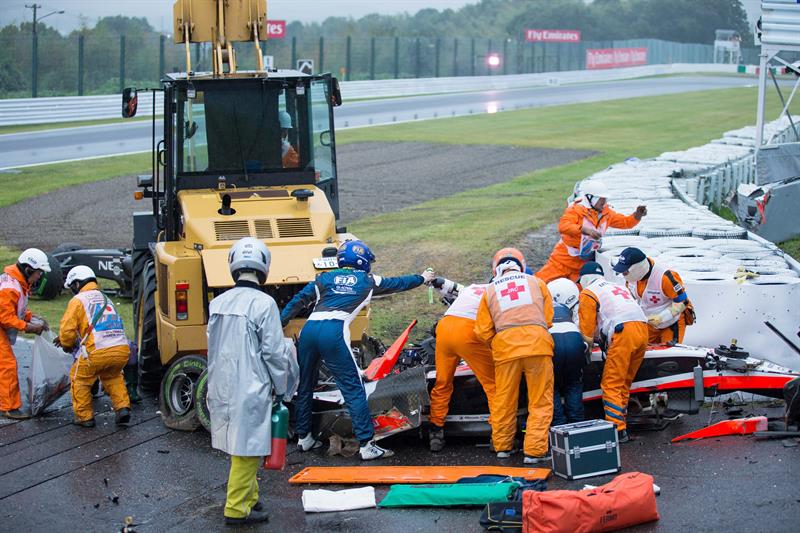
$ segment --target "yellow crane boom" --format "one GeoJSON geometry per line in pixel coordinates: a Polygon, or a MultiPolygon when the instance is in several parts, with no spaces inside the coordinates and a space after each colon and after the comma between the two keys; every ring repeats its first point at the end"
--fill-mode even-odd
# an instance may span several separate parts
{"type": "Polygon", "coordinates": [[[257,70],[261,72],[264,68],[260,43],[266,36],[266,18],[267,0],[176,0],[173,7],[174,39],[175,44],[185,43],[186,52],[186,74],[192,73],[191,64],[190,43],[209,42],[213,47],[213,76],[217,77],[227,74],[232,74],[237,71],[235,53],[232,43],[252,41],[255,49],[257,70]],[[228,69],[224,70],[227,63],[228,69]]]}

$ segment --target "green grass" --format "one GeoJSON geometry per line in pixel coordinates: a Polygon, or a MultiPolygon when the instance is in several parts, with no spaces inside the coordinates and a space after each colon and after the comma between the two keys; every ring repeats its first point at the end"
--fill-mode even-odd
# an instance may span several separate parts
{"type": "Polygon", "coordinates": [[[151,153],[138,154],[85,160],[66,163],[60,163],[21,168],[19,173],[0,173],[0,207],[10,205],[28,198],[69,186],[102,180],[124,175],[147,173],[151,167],[151,153]]]}
{"type": "Polygon", "coordinates": [[[122,122],[151,120],[150,116],[138,117],[130,119],[116,118],[110,119],[90,120],[54,123],[22,125],[0,126],[0,135],[8,134],[59,129],[84,126],[94,126],[108,124],[113,124],[122,122]]]}
{"type": "Polygon", "coordinates": [[[778,245],[782,250],[797,259],[800,259],[800,236],[783,242],[778,245]]]}

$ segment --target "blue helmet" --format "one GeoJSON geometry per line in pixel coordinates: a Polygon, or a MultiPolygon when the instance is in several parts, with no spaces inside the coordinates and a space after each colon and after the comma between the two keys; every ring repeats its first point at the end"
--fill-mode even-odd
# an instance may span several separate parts
{"type": "Polygon", "coordinates": [[[371,263],[375,261],[375,257],[366,244],[359,240],[354,240],[343,243],[339,248],[337,254],[337,259],[339,267],[348,267],[369,272],[371,263]]]}

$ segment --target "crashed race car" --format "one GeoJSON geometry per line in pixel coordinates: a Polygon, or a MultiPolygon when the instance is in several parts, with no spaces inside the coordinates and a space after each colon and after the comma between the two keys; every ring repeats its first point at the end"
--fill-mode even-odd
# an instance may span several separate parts
{"type": "MultiPolygon", "coordinates": [[[[712,397],[734,392],[748,392],[771,398],[783,398],[783,386],[800,373],[754,356],[736,346],[721,346],[712,349],[682,345],[650,345],[631,388],[630,423],[635,428],[637,415],[658,420],[667,409],[674,412],[696,414],[706,395],[712,397]]],[[[380,357],[372,361],[367,369],[379,366],[392,368],[387,374],[367,382],[365,386],[378,439],[419,427],[427,420],[429,393],[436,381],[435,356],[435,338],[431,337],[403,349],[392,350],[399,343],[404,345],[412,324],[395,344],[380,357]]],[[[445,428],[449,436],[489,436],[491,432],[487,400],[480,384],[468,365],[462,362],[456,370],[453,393],[445,428]]],[[[325,439],[335,435],[346,438],[353,436],[349,416],[341,394],[334,382],[323,375],[314,394],[314,433],[325,439]]],[[[592,352],[591,363],[584,368],[584,404],[599,403],[602,395],[600,386],[605,356],[598,348],[592,352]]],[[[526,395],[520,393],[518,418],[524,419],[526,415],[526,395]]],[[[363,361],[363,353],[355,359],[363,361]]]]}
{"type": "MultiPolygon", "coordinates": [[[[111,248],[103,249],[87,249],[76,243],[64,243],[54,248],[50,255],[58,264],[61,275],[65,278],[71,268],[80,265],[88,266],[96,273],[97,277],[111,281],[115,285],[110,285],[107,292],[112,293],[121,298],[132,298],[132,281],[133,277],[132,268],[131,250],[111,248]]],[[[56,297],[58,292],[50,297],[56,297]]]]}

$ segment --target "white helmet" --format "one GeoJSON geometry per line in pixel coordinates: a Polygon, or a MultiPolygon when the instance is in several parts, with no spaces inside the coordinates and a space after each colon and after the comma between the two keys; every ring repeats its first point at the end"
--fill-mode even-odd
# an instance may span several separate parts
{"type": "Polygon", "coordinates": [[[228,259],[230,271],[234,281],[238,281],[239,273],[242,270],[255,272],[258,277],[261,284],[265,282],[268,274],[271,258],[271,254],[267,247],[262,241],[252,237],[245,237],[236,242],[230,249],[228,259]]]}
{"type": "Polygon", "coordinates": [[[22,252],[19,257],[17,263],[23,265],[27,265],[34,270],[40,270],[46,273],[50,273],[51,269],[47,255],[42,251],[36,248],[29,248],[22,252]]]}
{"type": "Polygon", "coordinates": [[[279,111],[279,120],[280,128],[285,129],[293,129],[291,117],[288,112],[284,111],[279,111]]]}
{"type": "Polygon", "coordinates": [[[551,294],[554,302],[564,305],[571,310],[578,304],[579,292],[577,285],[568,278],[559,278],[548,282],[547,287],[551,294]]]}
{"type": "Polygon", "coordinates": [[[96,279],[96,276],[94,272],[90,267],[83,265],[79,265],[72,268],[68,273],[63,287],[68,288],[76,281],[85,281],[91,279],[96,279]]]}
{"type": "Polygon", "coordinates": [[[593,208],[597,200],[601,198],[608,198],[608,190],[604,182],[600,180],[585,180],[580,185],[581,194],[586,197],[586,199],[593,208]]]}

